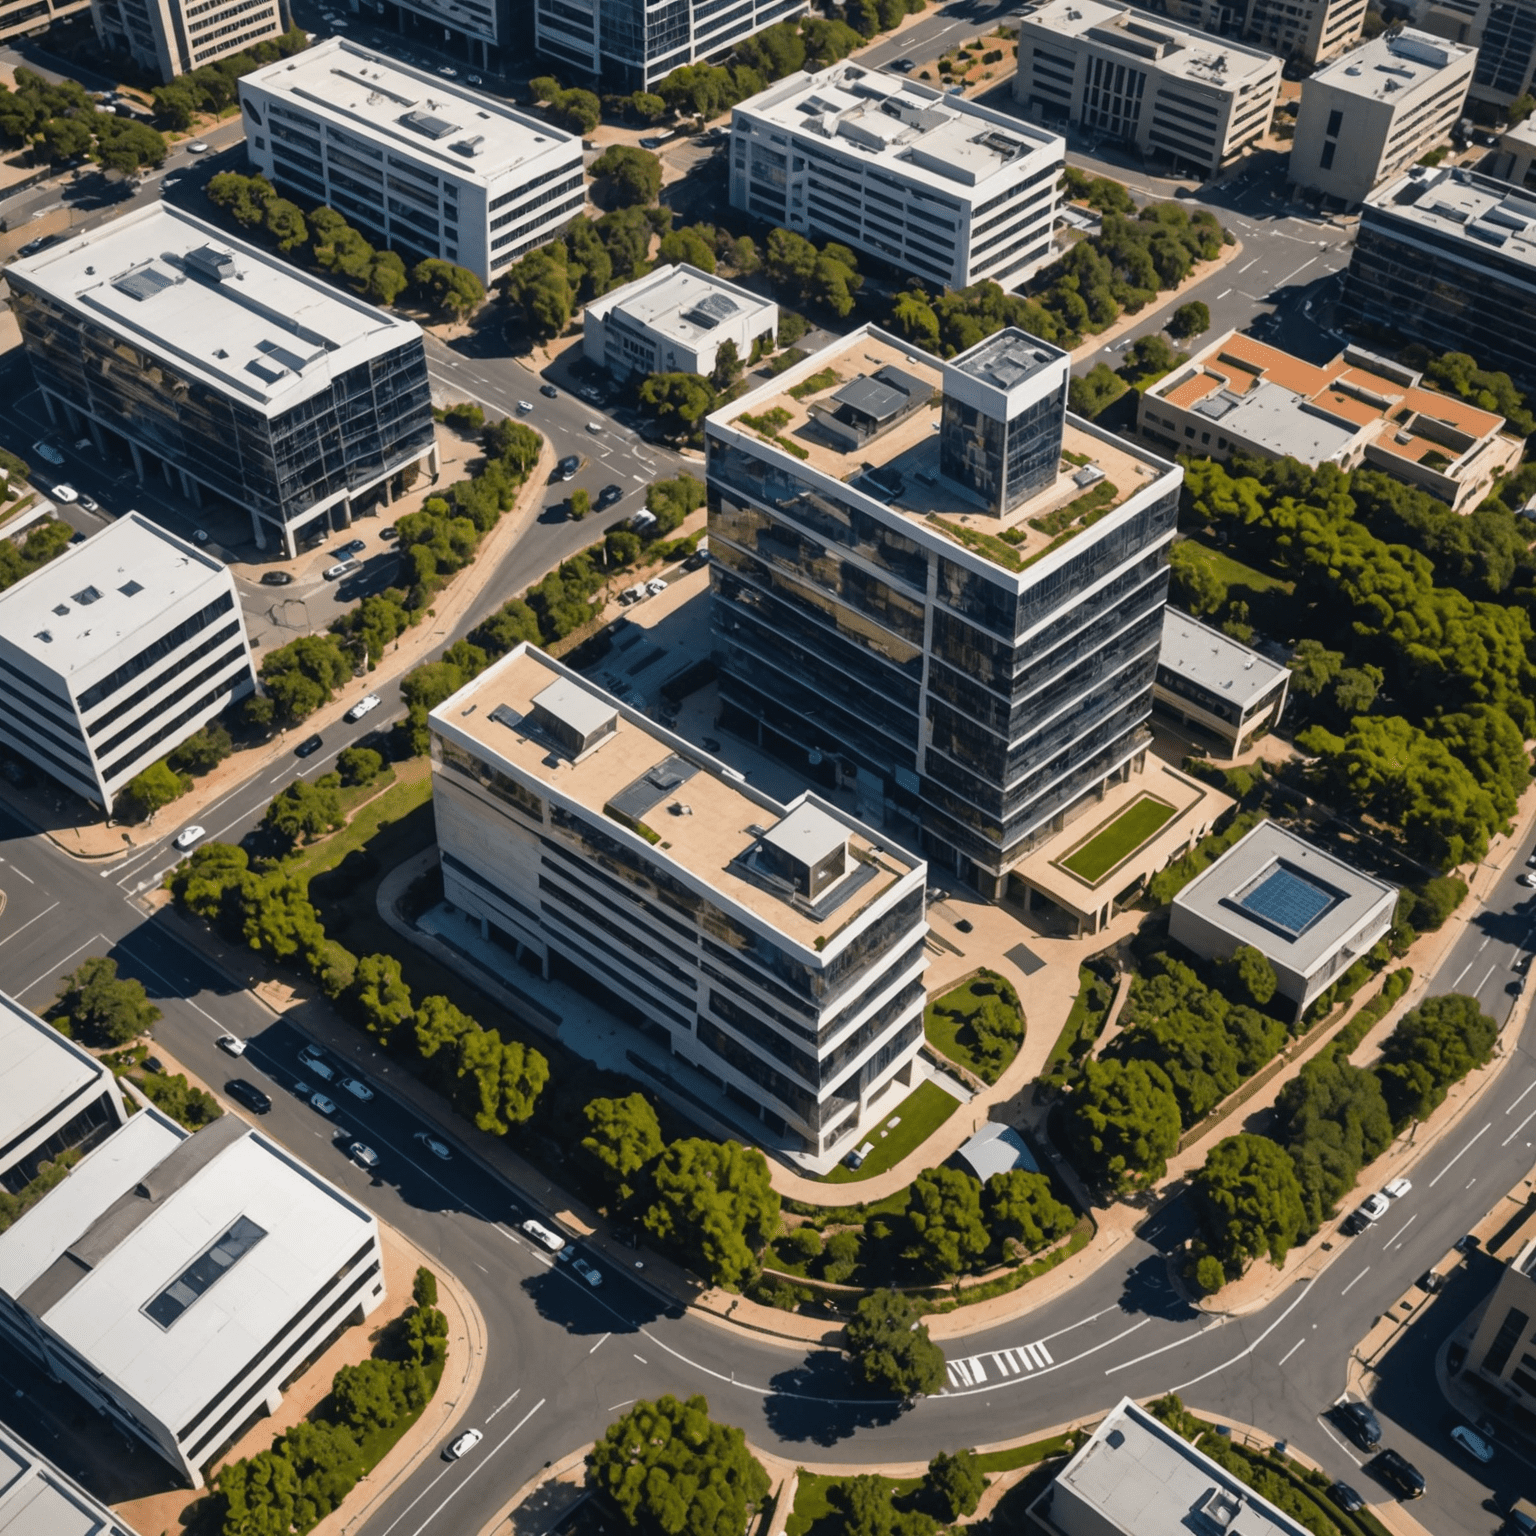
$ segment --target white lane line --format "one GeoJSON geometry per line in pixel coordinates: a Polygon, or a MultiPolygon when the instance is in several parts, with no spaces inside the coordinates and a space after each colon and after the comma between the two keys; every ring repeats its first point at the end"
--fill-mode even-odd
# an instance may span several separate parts
{"type": "Polygon", "coordinates": [[[1481,981],[1474,990],[1474,996],[1478,995],[1491,977],[1496,969],[1496,965],[1490,965],[1487,972],[1481,981]]]}
{"type": "Polygon", "coordinates": [[[1338,1447],[1345,1452],[1358,1468],[1364,1465],[1361,1459],[1356,1455],[1349,1445],[1337,1436],[1322,1417],[1318,1416],[1317,1421],[1338,1447]]]}
{"type": "Polygon", "coordinates": [[[637,1353],[635,1353],[633,1357],[643,1365],[648,1365],[648,1361],[637,1353]]]}
{"type": "MultiPolygon", "coordinates": [[[[1047,1374],[1075,1363],[1110,1346],[1149,1323],[1152,1318],[1144,1318],[1139,1322],[1132,1325],[1102,1342],[1083,1351],[1077,1355],[1065,1360],[1052,1362],[1032,1375],[1014,1378],[1004,1384],[1011,1385],[1015,1382],[1032,1381],[1042,1374],[1047,1374]]],[[[995,1390],[999,1383],[971,1386],[969,1391],[945,1393],[947,1397],[963,1397],[986,1391],[995,1390]]],[[[975,1369],[976,1362],[972,1359],[969,1363],[975,1369]]]]}
{"type": "MultiPolygon", "coordinates": [[[[1104,1374],[1109,1375],[1138,1364],[1191,1342],[1190,1338],[1186,1336],[1176,1339],[1170,1343],[1130,1360],[1125,1361],[1107,1369],[1104,1374]]],[[[1209,1322],[1193,1336],[1197,1338],[1212,1329],[1221,1326],[1223,1320],[1216,1319],[1209,1322]]]]}
{"type": "MultiPolygon", "coordinates": [[[[35,885],[35,881],[17,866],[10,864],[10,870],[31,884],[35,885]]],[[[0,859],[0,863],[5,863],[5,860],[0,859]]]]}
{"type": "Polygon", "coordinates": [[[615,1412],[619,1409],[628,1406],[637,1400],[629,1399],[610,1407],[606,1412],[611,1413],[615,1412]]]}
{"type": "MultiPolygon", "coordinates": [[[[221,1035],[229,1032],[223,1024],[190,998],[182,996],[181,1000],[201,1014],[210,1022],[221,1035]]],[[[174,994],[177,985],[140,957],[134,956],[135,963],[148,971],[174,994]]],[[[120,946],[132,955],[125,940],[120,946]]]]}
{"type": "Polygon", "coordinates": [[[1458,974],[1451,984],[1451,990],[1454,992],[1458,987],[1461,981],[1470,969],[1476,957],[1475,955],[1472,957],[1458,974]]]}
{"type": "Polygon", "coordinates": [[[1536,1115],[1536,1110],[1533,1110],[1520,1122],[1512,1133],[1500,1145],[1506,1146],[1519,1135],[1536,1115]]]}
{"type": "Polygon", "coordinates": [[[99,937],[106,943],[104,936],[94,935],[83,943],[33,981],[15,992],[13,996],[20,998],[63,967],[77,955],[95,943],[99,937]]]}
{"type": "Polygon", "coordinates": [[[58,899],[47,908],[22,924],[4,939],[0,941],[0,948],[33,924],[53,911],[61,904],[58,899]]]}
{"type": "Polygon", "coordinates": [[[1536,1090],[1536,1081],[1533,1081],[1516,1099],[1504,1112],[1507,1115],[1515,1110],[1523,1099],[1532,1092],[1536,1090]]]}
{"type": "Polygon", "coordinates": [[[1340,1294],[1347,1295],[1350,1289],[1369,1272],[1371,1265],[1366,1265],[1359,1274],[1344,1287],[1340,1294]]]}
{"type": "Polygon", "coordinates": [[[1404,1233],[1417,1217],[1418,1213],[1414,1213],[1403,1225],[1393,1237],[1388,1240],[1384,1247],[1384,1251],[1390,1251],[1399,1241],[1404,1233]]]}
{"type": "Polygon", "coordinates": [[[589,1355],[593,1354],[611,1335],[611,1333],[606,1333],[597,1341],[593,1344],[589,1350],[589,1355]]]}
{"type": "Polygon", "coordinates": [[[1257,262],[1260,258],[1255,255],[1250,261],[1239,268],[1239,275],[1245,272],[1257,262]]]}
{"type": "Polygon", "coordinates": [[[1298,1296],[1266,1330],[1251,1344],[1227,1360],[1196,1377],[1168,1389],[1179,1393],[1217,1374],[1252,1354],[1309,1294],[1314,1282],[1308,1281],[1298,1296]]]}
{"type": "MultiPolygon", "coordinates": [[[[546,1400],[542,1398],[493,1449],[480,1459],[468,1474],[441,1502],[416,1529],[411,1536],[419,1536],[447,1506],[489,1462],[492,1457],[509,1442],[528,1421],[543,1407],[546,1400]]],[[[429,1487],[435,1487],[440,1478],[455,1469],[451,1464],[429,1487]]],[[[383,1535],[388,1536],[388,1531],[395,1529],[393,1524],[383,1535]]],[[[394,1525],[399,1523],[398,1518],[394,1525]]]]}
{"type": "Polygon", "coordinates": [[[1301,1348],[1305,1341],[1305,1338],[1299,1340],[1288,1353],[1281,1358],[1278,1364],[1282,1366],[1301,1348]]]}
{"type": "Polygon", "coordinates": [[[1491,1126],[1491,1122],[1486,1124],[1464,1145],[1429,1183],[1428,1187],[1433,1188],[1439,1181],[1491,1126]]]}
{"type": "Polygon", "coordinates": [[[500,1412],[512,1403],[520,1394],[521,1388],[517,1388],[512,1394],[489,1413],[486,1422],[489,1423],[500,1412]]]}
{"type": "Polygon", "coordinates": [[[1233,291],[1230,287],[1229,287],[1216,296],[1217,300],[1223,299],[1233,291]]]}

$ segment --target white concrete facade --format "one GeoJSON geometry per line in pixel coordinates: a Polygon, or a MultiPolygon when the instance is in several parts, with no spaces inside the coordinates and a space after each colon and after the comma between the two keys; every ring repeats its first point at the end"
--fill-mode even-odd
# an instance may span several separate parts
{"type": "Polygon", "coordinates": [[[0,1536],[135,1536],[134,1531],[108,1508],[12,1430],[0,1424],[0,1536]]]}
{"type": "Polygon", "coordinates": [[[729,339],[743,364],[748,362],[759,337],[773,344],[780,314],[776,303],[686,264],[661,267],[588,303],[584,312],[584,353],[586,360],[617,378],[661,372],[684,372],[707,376],[713,373],[721,346],[729,339]]]}
{"type": "Polygon", "coordinates": [[[494,98],[341,38],[330,38],[303,53],[247,74],[238,82],[249,157],[257,170],[308,204],[325,203],[377,234],[389,247],[462,265],[489,284],[526,251],[551,240],[585,205],[585,177],[580,139],[494,98]]]}
{"type": "Polygon", "coordinates": [[[1268,131],[1279,93],[1282,63],[1274,54],[1227,39],[1218,40],[1156,16],[1099,0],[1049,0],[1021,18],[1014,97],[1027,112],[1066,121],[1201,174],[1215,173],[1268,131]]]}
{"type": "Polygon", "coordinates": [[[109,810],[123,785],[213,719],[228,705],[255,690],[250,647],[232,575],[220,561],[133,511],[0,593],[0,740],[71,790],[109,810]]]}
{"type": "Polygon", "coordinates": [[[1477,51],[1411,28],[1368,41],[1331,62],[1304,82],[1289,163],[1290,181],[1348,204],[1360,203],[1379,182],[1406,169],[1432,148],[1448,139],[1462,113],[1477,62],[1477,51]]]}
{"type": "Polygon", "coordinates": [[[382,1258],[375,1218],[231,1112],[192,1135],[156,1110],[147,1107],[81,1161],[63,1181],[0,1236],[0,1338],[28,1361],[56,1376],[132,1438],[144,1443],[198,1487],[203,1468],[261,1412],[275,1410],[295,1369],[349,1321],[372,1312],[384,1298],[382,1258]]]}
{"type": "Polygon", "coordinates": [[[1260,0],[1244,0],[1241,5],[1226,4],[1221,0],[1169,0],[1166,13],[1171,19],[1219,36],[1231,35],[1253,45],[1313,67],[1353,44],[1360,36],[1367,9],[1367,0],[1260,0]]]}
{"type": "Polygon", "coordinates": [[[1058,135],[959,97],[950,97],[914,81],[849,62],[814,74],[802,72],[786,78],[732,110],[730,205],[811,238],[838,241],[936,285],[959,288],[987,279],[1015,289],[1050,260],[1065,142],[1058,135]]]}
{"type": "Polygon", "coordinates": [[[155,0],[92,0],[92,14],[98,37],[107,50],[126,52],[140,68],[167,84],[176,77],[282,35],[285,30],[285,5],[279,0],[155,0]]]}

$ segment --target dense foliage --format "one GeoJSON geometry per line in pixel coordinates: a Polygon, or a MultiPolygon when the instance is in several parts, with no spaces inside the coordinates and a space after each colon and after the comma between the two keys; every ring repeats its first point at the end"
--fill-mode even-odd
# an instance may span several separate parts
{"type": "Polygon", "coordinates": [[[1068,1144],[1085,1174],[1109,1188],[1133,1188],[1155,1183],[1166,1172],[1167,1158],[1177,1149],[1182,1128],[1178,1098],[1166,1073],[1153,1061],[1135,1059],[1087,1060],[1068,1103],[1063,1129],[1068,1144]]]}
{"type": "Polygon", "coordinates": [[[0,592],[58,556],[67,548],[74,534],[73,527],[63,520],[48,519],[32,525],[19,542],[13,539],[0,539],[0,592]]]}
{"type": "Polygon", "coordinates": [[[11,143],[32,145],[56,165],[89,157],[106,170],[129,175],[144,167],[162,164],[168,149],[163,135],[139,121],[98,110],[94,98],[76,80],[51,81],[20,65],[14,70],[14,90],[0,83],[0,136],[11,143]]]}
{"type": "Polygon", "coordinates": [[[143,983],[135,978],[119,977],[117,962],[109,957],[90,957],[62,979],[60,990],[47,1018],[59,1032],[93,1046],[120,1046],[150,1034],[161,1015],[159,1007],[149,1001],[143,983]]]}
{"type": "Polygon", "coordinates": [[[901,1399],[941,1391],[946,1380],[944,1352],[932,1341],[916,1304],[908,1295],[890,1290],[877,1290],[862,1298],[845,1328],[846,1347],[856,1369],[867,1384],[901,1399]]]}

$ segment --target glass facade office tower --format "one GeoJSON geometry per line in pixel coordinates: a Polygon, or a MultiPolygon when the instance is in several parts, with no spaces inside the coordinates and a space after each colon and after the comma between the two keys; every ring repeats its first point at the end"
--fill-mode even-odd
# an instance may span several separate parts
{"type": "Polygon", "coordinates": [[[706,429],[716,651],[725,723],[858,796],[860,816],[916,840],[933,867],[1001,897],[1010,870],[1057,831],[1108,780],[1128,775],[1145,750],[1181,471],[1066,413],[1068,356],[1018,331],[1004,331],[947,363],[866,326],[710,417],[706,429]],[[792,390],[817,376],[829,380],[797,400],[792,390]],[[756,427],[766,415],[779,423],[771,440],[756,427]]]}
{"type": "Polygon", "coordinates": [[[12,302],[29,360],[51,417],[76,435],[89,431],[104,452],[112,439],[126,447],[142,480],[154,460],[169,483],[200,504],[205,489],[248,510],[259,548],[275,541],[291,556],[300,542],[350,524],[356,499],[389,501],[404,469],[419,464],[436,474],[437,461],[425,351],[420,329],[161,202],[7,268],[12,302]]]}

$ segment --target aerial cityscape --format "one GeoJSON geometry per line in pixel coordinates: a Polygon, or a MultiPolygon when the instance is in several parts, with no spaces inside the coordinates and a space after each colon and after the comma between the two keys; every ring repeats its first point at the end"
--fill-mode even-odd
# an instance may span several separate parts
{"type": "Polygon", "coordinates": [[[0,1536],[1536,1536],[1536,992],[1536,7],[1528,0],[0,0],[0,1536]]]}

